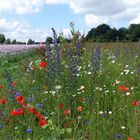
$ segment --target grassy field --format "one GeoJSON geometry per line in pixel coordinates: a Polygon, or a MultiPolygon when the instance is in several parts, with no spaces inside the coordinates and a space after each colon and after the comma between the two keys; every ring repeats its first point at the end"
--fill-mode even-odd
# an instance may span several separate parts
{"type": "Polygon", "coordinates": [[[85,46],[74,47],[70,49],[68,45],[61,48],[61,53],[58,46],[51,50],[49,48],[32,51],[28,53],[2,57],[0,60],[0,139],[7,140],[7,139],[12,140],[115,140],[119,139],[124,140],[140,140],[140,108],[139,104],[140,96],[140,46],[138,43],[103,43],[101,44],[85,44],[85,46]]]}

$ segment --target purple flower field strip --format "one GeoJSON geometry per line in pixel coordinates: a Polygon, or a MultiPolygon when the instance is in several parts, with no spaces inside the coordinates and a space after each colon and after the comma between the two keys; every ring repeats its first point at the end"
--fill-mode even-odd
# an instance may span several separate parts
{"type": "Polygon", "coordinates": [[[8,53],[12,53],[11,54],[18,52],[22,52],[26,51],[30,49],[37,48],[40,46],[38,45],[0,45],[0,55],[4,55],[8,53]]]}

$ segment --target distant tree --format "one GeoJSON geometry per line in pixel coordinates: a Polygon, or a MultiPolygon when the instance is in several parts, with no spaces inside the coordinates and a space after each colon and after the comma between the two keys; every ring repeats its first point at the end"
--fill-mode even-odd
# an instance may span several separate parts
{"type": "Polygon", "coordinates": [[[35,42],[31,39],[30,38],[27,42],[28,46],[30,44],[34,44],[35,42]]]}
{"type": "Polygon", "coordinates": [[[102,24],[98,26],[97,25],[96,32],[97,37],[98,36],[106,33],[111,30],[110,26],[106,24],[102,24]]]}
{"type": "Polygon", "coordinates": [[[126,40],[127,38],[128,33],[128,29],[123,27],[122,27],[118,29],[118,36],[120,41],[126,40]]]}
{"type": "Polygon", "coordinates": [[[46,43],[51,44],[52,44],[53,40],[53,38],[51,37],[47,37],[46,39],[46,43]]]}
{"type": "Polygon", "coordinates": [[[114,28],[110,30],[106,33],[107,39],[107,41],[115,42],[117,39],[118,34],[118,30],[115,28],[114,28]]]}
{"type": "Polygon", "coordinates": [[[5,40],[5,44],[11,44],[11,40],[9,38],[5,40]]]}
{"type": "Polygon", "coordinates": [[[129,29],[129,37],[131,41],[135,42],[139,40],[140,38],[140,24],[131,24],[128,29],[129,29]]]}
{"type": "Polygon", "coordinates": [[[19,44],[19,41],[16,41],[16,44],[19,44]]]}
{"type": "Polygon", "coordinates": [[[97,41],[98,40],[100,42],[105,42],[110,41],[110,34],[114,33],[110,31],[112,30],[109,25],[106,24],[102,24],[96,27],[97,28],[92,28],[88,33],[86,37],[86,40],[90,40],[97,41]]]}
{"type": "Polygon", "coordinates": [[[0,44],[3,44],[5,41],[5,35],[4,34],[0,34],[0,44]]]}
{"type": "Polygon", "coordinates": [[[65,40],[67,43],[71,43],[71,39],[67,38],[65,38],[65,40]]]}
{"type": "Polygon", "coordinates": [[[12,44],[17,44],[15,43],[17,42],[15,38],[12,42],[12,44]]]}
{"type": "Polygon", "coordinates": [[[93,39],[93,37],[96,31],[96,28],[92,28],[88,33],[86,37],[86,41],[87,40],[93,39]]]}
{"type": "Polygon", "coordinates": [[[128,41],[129,40],[135,42],[139,40],[140,38],[140,24],[131,24],[128,29],[126,28],[121,28],[117,30],[116,28],[110,28],[110,26],[106,24],[102,24],[96,27],[97,28],[92,28],[88,33],[86,37],[87,42],[88,41],[92,41],[107,42],[112,42],[116,41],[117,38],[117,36],[120,41],[126,41],[124,40],[128,41]]]}

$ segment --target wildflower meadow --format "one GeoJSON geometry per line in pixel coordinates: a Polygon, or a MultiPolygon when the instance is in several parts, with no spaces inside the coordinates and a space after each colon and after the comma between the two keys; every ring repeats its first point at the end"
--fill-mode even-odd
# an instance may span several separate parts
{"type": "Polygon", "coordinates": [[[60,44],[57,43],[57,35],[54,29],[52,29],[53,37],[53,46],[46,44],[31,50],[25,53],[20,53],[12,55],[7,55],[0,57],[0,140],[120,140],[140,140],[140,83],[140,43],[133,43],[129,42],[121,43],[118,41],[115,43],[86,43],[84,40],[84,36],[77,32],[71,31],[73,36],[72,43],[66,43],[62,35],[61,37],[60,44]]]}

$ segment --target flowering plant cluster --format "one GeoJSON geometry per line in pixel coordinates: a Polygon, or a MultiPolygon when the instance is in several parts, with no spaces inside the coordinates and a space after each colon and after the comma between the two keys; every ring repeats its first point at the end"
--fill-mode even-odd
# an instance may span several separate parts
{"type": "Polygon", "coordinates": [[[139,82],[140,77],[139,70],[139,53],[134,49],[130,48],[129,54],[125,56],[125,49],[121,48],[119,54],[114,47],[115,46],[109,47],[101,46],[104,44],[96,44],[96,47],[88,48],[82,39],[84,37],[77,31],[75,31],[73,23],[71,23],[71,31],[73,38],[71,44],[66,44],[62,35],[61,38],[60,45],[58,42],[58,37],[55,30],[52,27],[53,33],[53,45],[51,46],[41,44],[41,47],[35,50],[33,56],[28,58],[24,56],[23,61],[18,61],[18,56],[16,60],[20,63],[12,63],[8,68],[7,63],[3,64],[2,71],[0,68],[0,139],[17,139],[19,140],[24,139],[31,140],[33,139],[38,140],[57,139],[61,140],[65,139],[70,140],[79,140],[77,139],[90,140],[113,140],[117,139],[128,140],[139,140],[140,134],[140,123],[139,119],[140,111],[140,98],[139,93],[140,89],[139,82]],[[134,52],[136,55],[134,58],[134,52]]]}

